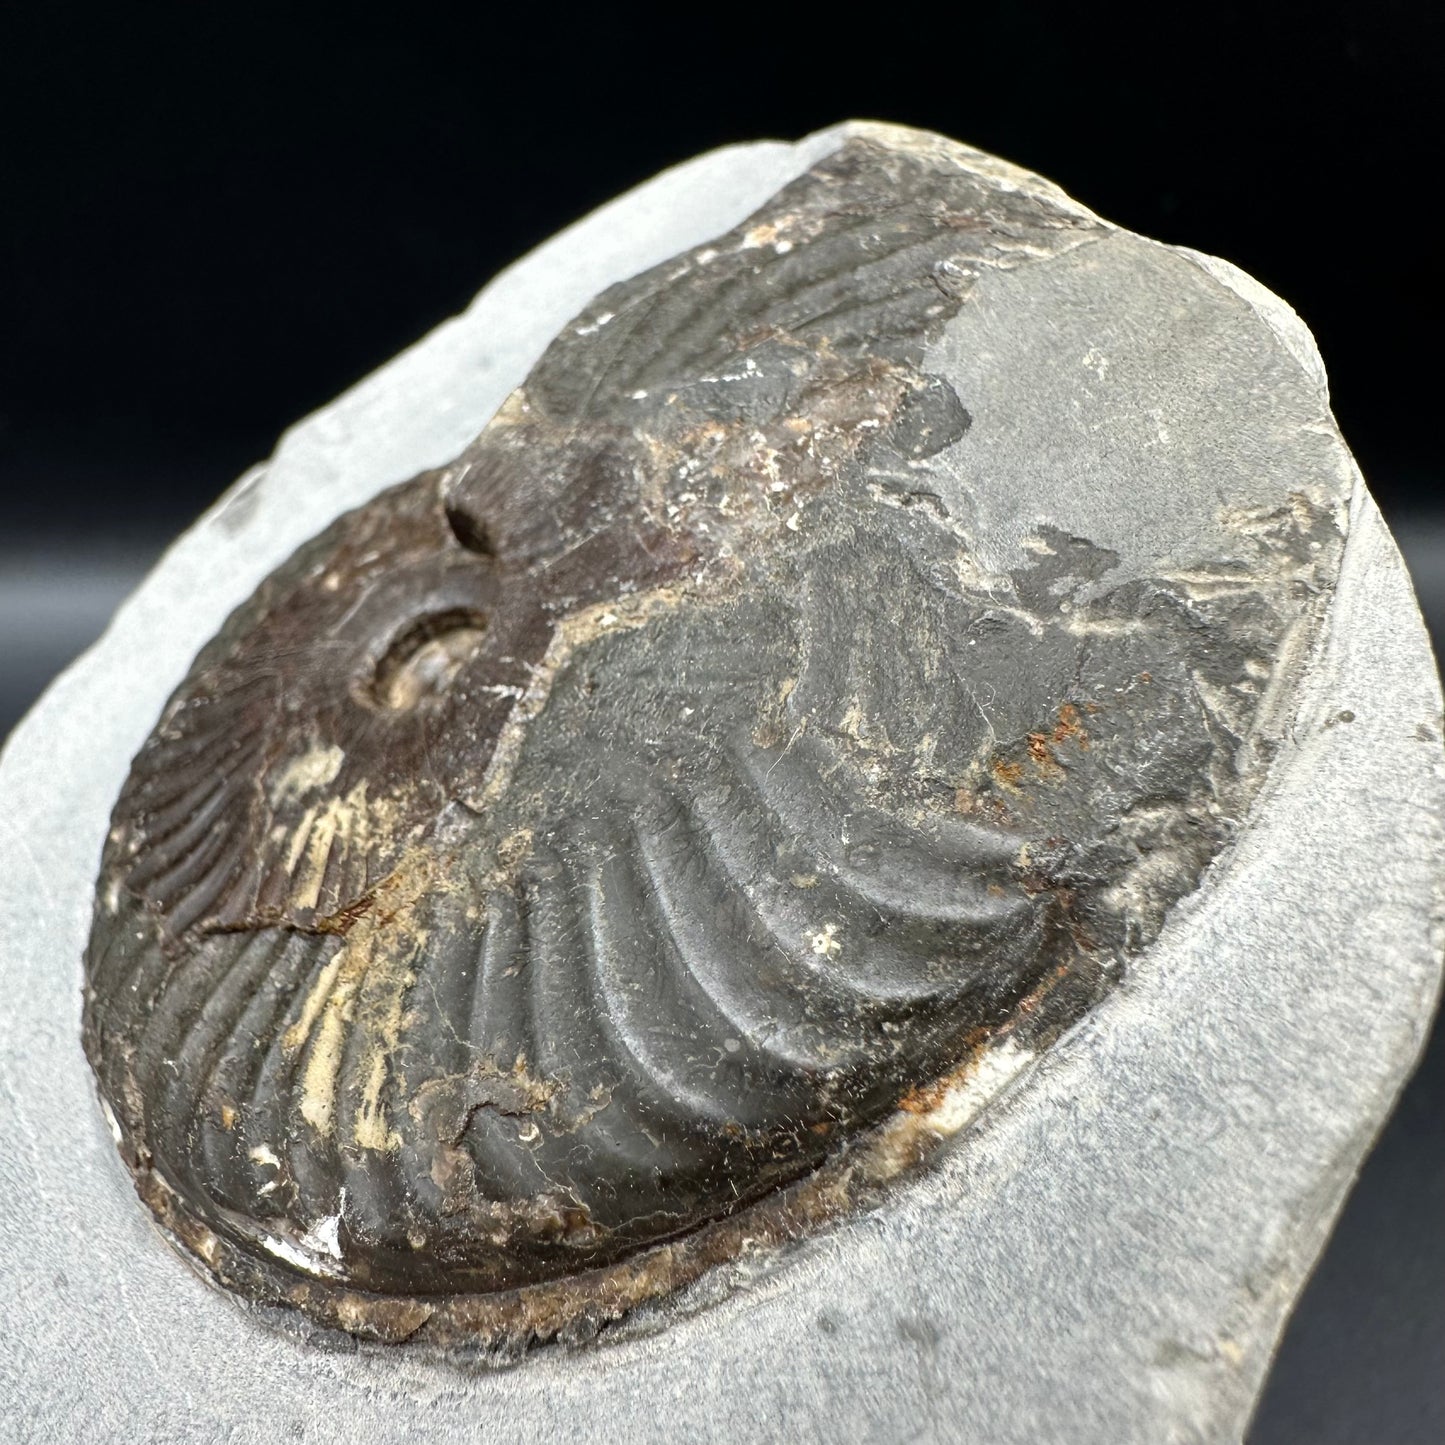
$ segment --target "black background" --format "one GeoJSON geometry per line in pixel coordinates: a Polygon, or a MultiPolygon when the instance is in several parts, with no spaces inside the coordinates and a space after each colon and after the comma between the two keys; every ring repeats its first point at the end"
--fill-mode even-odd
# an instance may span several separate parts
{"type": "MultiPolygon", "coordinates": [[[[641,11],[475,6],[450,13],[242,6],[9,7],[0,23],[0,609],[0,735],[49,672],[86,640],[153,553],[272,445],[278,432],[462,307],[491,273],[560,227],[662,167],[727,141],[796,136],[854,114],[940,129],[1040,171],[1116,223],[1232,259],[1293,303],[1320,341],[1340,423],[1411,561],[1433,621],[1445,626],[1445,505],[1439,456],[1442,7],[1377,1],[1368,5],[1156,7],[838,7],[801,12],[748,4],[641,11]]],[[[1373,1160],[1288,1335],[1253,1437],[1254,1442],[1445,1440],[1445,1050],[1437,1043],[1373,1160]]]]}

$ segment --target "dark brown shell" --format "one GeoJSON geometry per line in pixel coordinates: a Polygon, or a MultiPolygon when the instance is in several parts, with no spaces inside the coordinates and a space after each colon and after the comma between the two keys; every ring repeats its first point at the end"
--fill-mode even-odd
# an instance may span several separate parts
{"type": "Polygon", "coordinates": [[[734,232],[608,291],[553,343],[522,387],[464,455],[344,516],[272,575],[199,657],[137,759],[114,815],[87,964],[85,1044],[141,1194],[178,1241],[239,1295],[379,1339],[516,1341],[593,1327],[755,1241],[806,1229],[919,1155],[939,1093],[1002,1043],[1036,1052],[1095,1000],[1227,839],[1241,746],[1309,567],[1307,512],[1257,528],[1258,569],[1205,603],[1164,578],[1111,582],[1111,553],[1040,530],[1033,564],[985,587],[968,579],[966,538],[938,499],[913,489],[915,463],[968,442],[969,406],[923,359],[980,265],[1017,266],[1088,240],[1090,222],[960,167],[945,151],[852,139],[734,232]]]}

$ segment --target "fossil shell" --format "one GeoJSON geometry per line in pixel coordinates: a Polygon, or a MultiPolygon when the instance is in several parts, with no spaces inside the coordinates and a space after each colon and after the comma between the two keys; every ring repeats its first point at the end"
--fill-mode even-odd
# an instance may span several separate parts
{"type": "Polygon", "coordinates": [[[342,517],[274,573],[202,651],[138,757],[113,816],[88,957],[84,1042],[139,1192],[177,1243],[237,1295],[369,1337],[499,1345],[584,1333],[758,1241],[787,1239],[858,1203],[956,1128],[970,1081],[1000,1062],[1034,1058],[1111,987],[1220,850],[1249,800],[1272,700],[1339,553],[1336,522],[1307,498],[1231,518],[1232,556],[1161,559],[1151,576],[1118,569],[1113,552],[1019,517],[1024,564],[986,576],[961,518],[927,485],[932,458],[968,458],[971,406],[927,360],[981,270],[1041,265],[1097,238],[1103,223],[971,167],[940,140],[856,135],[732,232],[607,291],[556,339],[521,387],[463,455],[342,517]]]}

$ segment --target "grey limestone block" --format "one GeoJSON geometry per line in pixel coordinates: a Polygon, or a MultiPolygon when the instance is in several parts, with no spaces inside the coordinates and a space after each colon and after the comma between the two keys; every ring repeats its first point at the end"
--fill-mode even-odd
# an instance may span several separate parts
{"type": "Polygon", "coordinates": [[[853,122],[793,144],[735,146],[667,172],[562,233],[489,284],[468,310],[294,430],[185,536],[12,737],[0,761],[0,1276],[8,1306],[0,1385],[19,1438],[305,1440],[436,1438],[1225,1441],[1242,1436],[1281,1330],[1361,1161],[1420,1049],[1440,984],[1443,764],[1438,676],[1403,565],[1332,420],[1320,357],[1295,313],[1229,263],[1124,233],[1016,166],[918,132],[853,122]],[[313,655],[305,629],[352,580],[333,562],[357,536],[385,551],[435,525],[445,553],[402,557],[428,599],[427,628],[359,638],[366,688],[331,668],[353,619],[390,607],[389,576],[365,572],[313,655]],[[302,871],[331,783],[379,796],[420,717],[431,729],[416,756],[445,798],[434,819],[394,788],[384,829],[302,871]],[[380,956],[383,924],[355,922],[402,877],[421,881],[385,918],[417,916],[392,1014],[334,1003],[357,955],[380,956]],[[469,1004],[476,1036],[460,1036],[445,971],[471,948],[536,981],[528,1003],[469,1004]],[[190,1029],[224,979],[282,979],[293,971],[292,1013],[237,1003],[195,1083],[190,1029]],[[587,1058],[588,1017],[545,1007],[602,981],[662,1013],[615,1005],[611,1051],[587,1058]],[[656,980],[663,934],[733,1030],[713,1039],[656,980]],[[228,866],[180,855],[188,797],[233,819],[228,866]],[[242,707],[256,645],[295,750],[246,751],[269,720],[242,707]],[[266,1045],[297,1060],[270,1094],[216,1095],[266,1045]],[[627,1074],[659,1031],[702,1042],[667,1061],[678,1097],[627,1074]],[[569,1223],[496,1203],[533,1166],[560,1192],[569,1223]],[[670,1174],[632,1166],[658,1142],[671,1129],[670,1174]],[[195,1266],[186,1271],[136,1199],[133,1185],[195,1266]],[[755,927],[716,934],[744,897],[755,927]]]}

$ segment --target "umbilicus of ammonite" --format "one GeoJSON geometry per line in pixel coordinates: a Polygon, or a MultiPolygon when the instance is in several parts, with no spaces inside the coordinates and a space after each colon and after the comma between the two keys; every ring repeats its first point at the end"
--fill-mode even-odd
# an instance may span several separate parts
{"type": "Polygon", "coordinates": [[[582,1336],[739,1252],[806,1234],[926,1157],[951,1126],[949,1102],[990,1059],[1035,1057],[1112,985],[1229,838],[1264,680],[1330,556],[1328,520],[1299,506],[1244,533],[1237,584],[1202,598],[1161,575],[1114,580],[1111,552],[1019,519],[1026,565],[986,578],[972,564],[968,527],[927,485],[934,458],[967,459],[970,429],[990,423],[928,365],[930,348],[984,269],[1026,267],[1096,240],[1103,223],[978,172],[947,142],[855,135],[731,232],[608,290],[563,331],[483,432],[452,464],[402,483],[340,519],[271,574],[198,657],[136,760],[113,817],[88,958],[84,1042],[138,1192],[187,1255],[238,1296],[374,1339],[489,1345],[582,1336]]]}

